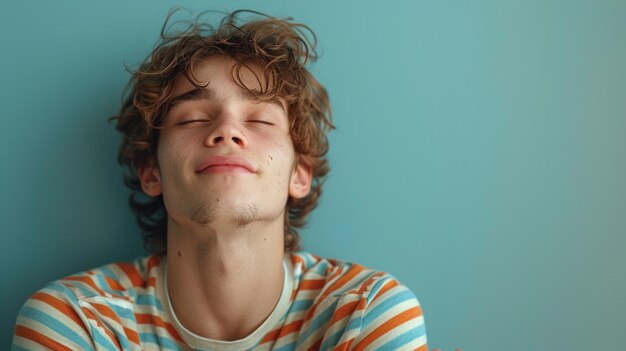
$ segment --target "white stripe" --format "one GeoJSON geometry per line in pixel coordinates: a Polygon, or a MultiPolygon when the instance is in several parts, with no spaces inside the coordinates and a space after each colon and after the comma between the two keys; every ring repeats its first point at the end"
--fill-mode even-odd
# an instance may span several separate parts
{"type": "Polygon", "coordinates": [[[358,303],[362,298],[360,295],[345,295],[346,301],[341,300],[341,305],[339,305],[335,311],[347,304],[356,301],[357,303],[351,311],[341,319],[336,321],[333,325],[325,330],[325,336],[328,337],[333,336],[337,332],[344,330],[352,319],[361,317],[364,311],[365,310],[356,310],[358,303]]]}
{"type": "MultiPolygon", "coordinates": [[[[367,307],[367,310],[371,310],[375,308],[379,305],[384,302],[388,299],[397,294],[400,294],[405,292],[410,289],[399,283],[399,284],[389,289],[380,295],[374,298],[367,307]]],[[[392,279],[382,285],[381,289],[388,284],[392,284],[391,282],[396,280],[392,279]]],[[[380,292],[380,290],[374,293],[373,291],[370,293],[376,294],[380,292]]]]}
{"type": "MultiPolygon", "coordinates": [[[[116,264],[110,264],[106,266],[115,276],[114,280],[116,280],[120,285],[124,286],[127,290],[132,289],[133,285],[133,284],[124,271],[116,264]]],[[[98,271],[98,274],[105,275],[100,271],[98,271]]]]}
{"type": "MultiPolygon", "coordinates": [[[[376,319],[372,320],[366,328],[368,332],[373,330],[382,324],[399,314],[405,311],[415,307],[414,300],[407,300],[393,306],[389,309],[383,313],[379,315],[376,319]]],[[[423,316],[419,316],[414,319],[418,322],[417,326],[423,324],[423,316]]],[[[366,311],[365,316],[368,315],[366,311]]],[[[416,325],[412,323],[408,324],[416,325]]],[[[406,322],[402,324],[406,324],[406,322]]]]}
{"type": "MultiPolygon", "coordinates": [[[[72,349],[80,350],[82,347],[78,345],[78,344],[64,336],[60,334],[55,330],[49,328],[43,324],[35,320],[30,319],[22,317],[18,317],[16,324],[26,327],[46,336],[51,339],[59,343],[72,349]]],[[[74,328],[70,328],[74,331],[84,340],[87,345],[94,345],[90,338],[85,340],[85,334],[81,327],[80,331],[74,328]]],[[[34,348],[35,350],[43,348],[37,343],[39,346],[34,348]]],[[[71,325],[76,325],[73,321],[71,325]]],[[[49,311],[45,311],[50,314],[49,311]]]]}
{"type": "Polygon", "coordinates": [[[426,345],[427,342],[425,334],[411,341],[399,349],[399,350],[404,351],[404,350],[408,351],[412,351],[424,345],[426,345]]]}
{"type": "MultiPolygon", "coordinates": [[[[380,336],[373,342],[368,346],[368,349],[372,349],[374,350],[378,348],[394,338],[414,328],[419,325],[412,322],[406,321],[408,322],[403,323],[388,331],[384,334],[380,336]]],[[[372,331],[375,329],[367,329],[372,331]]],[[[363,339],[360,336],[359,339],[363,339]]]]}

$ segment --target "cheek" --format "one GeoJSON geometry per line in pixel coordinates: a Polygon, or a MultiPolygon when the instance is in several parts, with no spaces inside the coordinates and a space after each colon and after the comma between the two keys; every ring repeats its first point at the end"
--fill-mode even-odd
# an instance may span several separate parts
{"type": "Polygon", "coordinates": [[[286,165],[293,165],[294,159],[295,158],[294,149],[290,139],[288,140],[269,141],[262,144],[263,155],[263,159],[267,166],[274,169],[282,169],[286,167],[286,165]]]}
{"type": "Polygon", "coordinates": [[[159,146],[157,153],[162,177],[164,183],[169,183],[176,179],[183,167],[188,167],[188,160],[191,154],[189,144],[179,139],[165,139],[159,146]]]}
{"type": "Polygon", "coordinates": [[[290,139],[281,138],[274,138],[274,140],[258,140],[255,144],[258,148],[250,144],[253,151],[250,155],[259,162],[265,174],[275,186],[282,188],[286,185],[290,177],[295,154],[290,139]]]}

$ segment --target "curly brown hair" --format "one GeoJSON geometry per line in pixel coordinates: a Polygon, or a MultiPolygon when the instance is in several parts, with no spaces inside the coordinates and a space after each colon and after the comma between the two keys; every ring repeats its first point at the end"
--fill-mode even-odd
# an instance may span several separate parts
{"type": "Polygon", "coordinates": [[[285,251],[297,251],[301,249],[297,228],[302,228],[307,222],[308,215],[317,205],[329,167],[326,157],[329,147],[326,133],[334,128],[328,95],[325,89],[306,68],[307,64],[319,58],[316,51],[317,39],[312,30],[305,25],[293,22],[292,18],[278,19],[255,11],[241,10],[226,14],[216,27],[202,21],[202,17],[210,12],[200,13],[194,20],[170,21],[179,8],[174,8],[168,15],[162,28],[160,38],[155,47],[138,69],[129,71],[132,75],[124,93],[125,98],[120,113],[108,119],[116,122],[116,129],[123,134],[117,161],[128,170],[124,176],[124,183],[131,191],[129,202],[141,229],[145,249],[154,254],[164,254],[167,250],[167,215],[162,194],[156,197],[149,197],[143,193],[137,171],[146,164],[156,163],[156,155],[160,126],[169,107],[175,80],[183,74],[194,84],[192,70],[193,64],[212,56],[221,55],[229,57],[236,62],[232,75],[235,82],[243,89],[250,91],[260,102],[281,98],[287,103],[290,126],[290,133],[296,153],[296,161],[311,170],[313,179],[310,193],[302,199],[289,198],[286,205],[284,241],[285,251]],[[261,65],[263,77],[257,77],[258,81],[269,82],[259,89],[251,90],[243,84],[239,72],[241,68],[247,68],[250,64],[261,65]],[[253,19],[240,24],[240,14],[256,15],[253,19]]]}

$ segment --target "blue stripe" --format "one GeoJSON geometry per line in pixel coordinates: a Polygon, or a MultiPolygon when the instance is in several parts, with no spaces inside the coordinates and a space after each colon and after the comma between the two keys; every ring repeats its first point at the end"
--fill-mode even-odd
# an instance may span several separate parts
{"type": "Polygon", "coordinates": [[[128,339],[127,335],[123,334],[121,334],[116,331],[115,335],[116,335],[122,349],[123,350],[130,350],[131,348],[130,340],[128,339]]]}
{"type": "Polygon", "coordinates": [[[118,294],[120,292],[110,288],[103,275],[101,274],[95,274],[90,276],[90,278],[94,278],[95,277],[97,281],[97,286],[102,290],[107,292],[112,293],[118,294]]]}
{"type": "Polygon", "coordinates": [[[341,338],[342,335],[354,329],[361,329],[362,316],[357,317],[353,317],[354,313],[350,318],[347,325],[343,329],[338,331],[334,334],[326,339],[319,349],[323,350],[327,350],[335,346],[341,338]]]}
{"type": "Polygon", "coordinates": [[[405,290],[388,298],[371,310],[364,315],[362,328],[364,329],[373,321],[378,317],[390,309],[399,304],[407,300],[415,299],[415,295],[409,290],[405,290]]]}
{"type": "Polygon", "coordinates": [[[109,265],[98,268],[98,271],[102,272],[104,275],[116,281],[119,281],[119,276],[113,273],[109,267],[109,265]]]}
{"type": "MultiPolygon", "coordinates": [[[[394,280],[395,279],[389,276],[385,276],[387,277],[381,277],[371,289],[368,296],[367,301],[368,306],[374,298],[382,288],[385,284],[387,284],[390,280],[394,280]]],[[[399,288],[396,285],[395,289],[399,288]]]]}
{"type": "MultiPolygon", "coordinates": [[[[372,275],[376,274],[376,271],[371,271],[370,274],[363,276],[359,280],[355,280],[356,276],[354,277],[343,286],[339,289],[333,292],[333,296],[339,296],[344,294],[348,291],[356,288],[360,288],[364,283],[366,281],[372,277],[372,275]]],[[[344,274],[352,268],[349,266],[344,273],[344,274]]],[[[342,277],[340,276],[335,279],[339,279],[342,277]]],[[[359,272],[361,275],[364,271],[359,272]]]]}
{"type": "Polygon", "coordinates": [[[272,349],[272,351],[288,351],[295,350],[296,345],[296,341],[295,341],[276,349],[272,349]]]}
{"type": "Polygon", "coordinates": [[[345,328],[343,329],[338,331],[331,336],[325,339],[320,348],[320,350],[324,351],[329,350],[337,345],[343,334],[345,334],[346,330],[345,328]]]}
{"type": "Polygon", "coordinates": [[[162,347],[162,348],[166,348],[174,350],[181,350],[177,342],[169,338],[154,334],[155,333],[140,333],[139,336],[141,343],[150,343],[158,345],[162,347]]]}
{"type": "Polygon", "coordinates": [[[357,317],[359,318],[355,318],[351,319],[346,327],[346,330],[349,330],[357,328],[361,328],[362,321],[362,317],[357,317]]]}
{"type": "Polygon", "coordinates": [[[136,322],[135,318],[134,313],[133,311],[126,308],[121,307],[117,305],[113,304],[109,302],[105,302],[107,306],[111,308],[115,313],[117,316],[122,317],[129,320],[134,321],[136,322]]]}
{"type": "Polygon", "coordinates": [[[134,262],[138,267],[140,272],[145,272],[146,270],[144,263],[144,261],[147,262],[150,256],[146,257],[139,256],[135,258],[134,262]]]}
{"type": "Polygon", "coordinates": [[[131,286],[130,287],[126,286],[119,281],[121,277],[113,272],[110,267],[114,265],[109,265],[102,267],[94,272],[100,272],[100,271],[113,280],[119,283],[124,289],[120,291],[109,287],[109,284],[102,278],[102,274],[95,274],[98,276],[102,290],[106,287],[106,291],[107,291],[116,295],[122,295],[126,294],[130,296],[130,297],[134,299],[136,295],[136,288],[131,286]]]}
{"type": "Polygon", "coordinates": [[[93,342],[100,345],[108,350],[115,351],[119,351],[110,341],[110,340],[101,334],[97,327],[91,324],[90,323],[90,326],[93,342]]]}
{"type": "Polygon", "coordinates": [[[50,289],[71,297],[73,301],[77,301],[75,296],[74,289],[81,291],[81,296],[86,297],[100,296],[92,291],[94,290],[84,288],[83,285],[85,283],[74,281],[63,281],[63,283],[58,281],[45,287],[45,289],[50,289]],[[71,287],[66,286],[65,284],[70,284],[71,287]]]}
{"type": "Polygon", "coordinates": [[[315,332],[317,331],[324,325],[330,321],[337,306],[339,300],[336,300],[322,312],[317,314],[317,316],[313,319],[309,325],[307,330],[303,333],[301,333],[298,342],[298,347],[315,332]]]}
{"type": "MultiPolygon", "coordinates": [[[[19,315],[26,318],[36,321],[44,325],[60,335],[61,335],[73,341],[85,349],[93,350],[92,346],[86,343],[82,337],[64,324],[60,323],[57,319],[42,311],[25,305],[20,311],[19,315]]],[[[56,338],[52,335],[47,335],[53,339],[56,338]]]]}
{"type": "Polygon", "coordinates": [[[299,256],[304,260],[305,264],[304,270],[308,270],[314,263],[315,265],[315,260],[310,253],[303,253],[299,256]]]}
{"type": "Polygon", "coordinates": [[[298,311],[307,310],[311,307],[313,303],[312,299],[308,300],[298,300],[293,302],[289,313],[298,312],[298,311]]]}
{"type": "Polygon", "coordinates": [[[135,304],[155,307],[158,311],[163,311],[163,307],[161,303],[156,297],[157,296],[149,293],[147,294],[138,294],[135,301],[135,304]]]}
{"type": "Polygon", "coordinates": [[[395,350],[408,343],[424,335],[425,331],[423,324],[418,327],[409,330],[404,333],[397,336],[375,350],[382,350],[380,351],[389,350],[395,350]]]}
{"type": "Polygon", "coordinates": [[[99,285],[101,289],[106,291],[115,295],[122,295],[126,294],[133,298],[135,297],[136,293],[134,288],[125,286],[119,282],[120,278],[119,275],[114,274],[109,267],[112,265],[107,265],[95,270],[93,275],[90,276],[94,276],[98,279],[99,285]],[[119,283],[124,289],[122,290],[117,290],[109,286],[109,285],[104,278],[104,276],[108,277],[113,280],[119,283]]]}
{"type": "Polygon", "coordinates": [[[134,291],[130,290],[118,290],[111,288],[105,279],[105,275],[101,274],[95,274],[90,276],[91,278],[95,277],[97,281],[97,286],[102,290],[114,296],[123,296],[125,292],[132,296],[134,291]]]}
{"type": "MultiPolygon", "coordinates": [[[[320,261],[314,268],[316,273],[322,276],[326,276],[325,272],[329,265],[329,262],[324,260],[325,261],[320,261]]],[[[313,271],[312,268],[311,271],[313,271]]]]}

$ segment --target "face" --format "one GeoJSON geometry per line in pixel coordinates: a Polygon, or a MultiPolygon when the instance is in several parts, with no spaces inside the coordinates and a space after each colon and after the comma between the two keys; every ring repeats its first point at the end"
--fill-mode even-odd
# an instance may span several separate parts
{"type": "MultiPolygon", "coordinates": [[[[245,225],[259,221],[283,221],[285,208],[288,197],[301,198],[309,193],[311,182],[311,172],[301,165],[295,165],[295,152],[289,132],[289,121],[285,106],[281,101],[269,102],[257,102],[233,81],[230,71],[235,62],[225,57],[212,57],[198,64],[193,70],[194,76],[201,85],[208,84],[205,88],[197,88],[184,76],[175,81],[170,108],[163,122],[157,152],[158,165],[146,166],[138,171],[144,192],[151,196],[159,196],[162,192],[169,219],[181,223],[203,225],[223,223],[245,225]]],[[[241,72],[244,84],[252,89],[260,84],[251,72],[243,68],[241,72]]]]}

